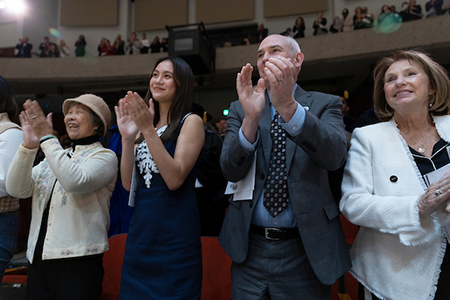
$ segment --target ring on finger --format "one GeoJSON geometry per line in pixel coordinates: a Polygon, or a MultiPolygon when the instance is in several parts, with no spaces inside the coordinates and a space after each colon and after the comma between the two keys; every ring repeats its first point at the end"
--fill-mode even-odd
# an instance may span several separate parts
{"type": "Polygon", "coordinates": [[[283,78],[281,78],[277,81],[280,82],[281,82],[285,79],[283,78]]]}
{"type": "Polygon", "coordinates": [[[443,193],[441,189],[437,189],[434,194],[435,194],[436,197],[443,193]]]}
{"type": "Polygon", "coordinates": [[[37,117],[38,116],[34,115],[29,118],[32,119],[33,119],[37,117]]]}

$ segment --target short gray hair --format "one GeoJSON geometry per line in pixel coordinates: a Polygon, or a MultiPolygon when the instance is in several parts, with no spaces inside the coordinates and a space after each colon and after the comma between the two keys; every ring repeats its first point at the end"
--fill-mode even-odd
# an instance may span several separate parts
{"type": "Polygon", "coordinates": [[[293,38],[289,36],[287,36],[287,41],[290,46],[292,53],[293,57],[296,53],[301,52],[301,49],[297,41],[293,38]]]}

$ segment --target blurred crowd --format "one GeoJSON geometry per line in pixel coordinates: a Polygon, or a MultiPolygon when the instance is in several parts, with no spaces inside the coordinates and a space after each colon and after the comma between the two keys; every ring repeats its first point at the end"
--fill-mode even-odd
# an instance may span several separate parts
{"type": "MultiPolygon", "coordinates": [[[[99,56],[134,54],[140,54],[164,52],[168,52],[168,38],[164,37],[160,39],[157,35],[150,44],[144,32],[142,35],[140,40],[136,33],[132,32],[127,40],[123,40],[121,35],[119,33],[112,44],[110,40],[104,37],[102,37],[97,48],[99,56]]],[[[67,57],[71,56],[82,57],[86,55],[86,40],[84,35],[80,35],[74,44],[74,50],[73,52],[63,39],[59,40],[59,46],[57,43],[51,42],[49,37],[45,36],[42,43],[41,42],[38,48],[39,52],[32,52],[33,46],[29,41],[28,37],[19,38],[19,43],[15,46],[16,52],[16,57],[30,57],[33,55],[41,57],[67,57]]]]}

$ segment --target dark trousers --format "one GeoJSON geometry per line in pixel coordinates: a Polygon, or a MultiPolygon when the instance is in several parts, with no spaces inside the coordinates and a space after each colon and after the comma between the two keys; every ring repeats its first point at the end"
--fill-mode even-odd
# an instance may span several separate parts
{"type": "Polygon", "coordinates": [[[231,271],[232,277],[232,296],[233,300],[287,300],[327,300],[331,299],[331,287],[321,283],[314,273],[305,252],[302,242],[300,238],[294,238],[282,241],[270,241],[261,236],[250,233],[249,246],[249,251],[247,259],[241,264],[232,263],[231,271]]]}
{"type": "Polygon", "coordinates": [[[102,289],[102,284],[104,271],[103,266],[103,254],[92,255],[74,258],[43,260],[36,255],[34,261],[28,268],[27,295],[27,299],[32,300],[99,300],[102,289]]]}

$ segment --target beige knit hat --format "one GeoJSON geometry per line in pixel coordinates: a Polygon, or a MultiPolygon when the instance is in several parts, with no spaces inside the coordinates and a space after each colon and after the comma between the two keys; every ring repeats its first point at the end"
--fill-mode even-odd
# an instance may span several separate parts
{"type": "Polygon", "coordinates": [[[111,116],[110,110],[108,106],[104,100],[100,97],[93,94],[84,94],[76,98],[70,98],[65,100],[62,107],[63,113],[65,116],[69,109],[71,102],[75,102],[80,103],[86,106],[92,110],[101,120],[104,126],[103,136],[105,136],[107,131],[108,124],[110,120],[111,116]]]}

